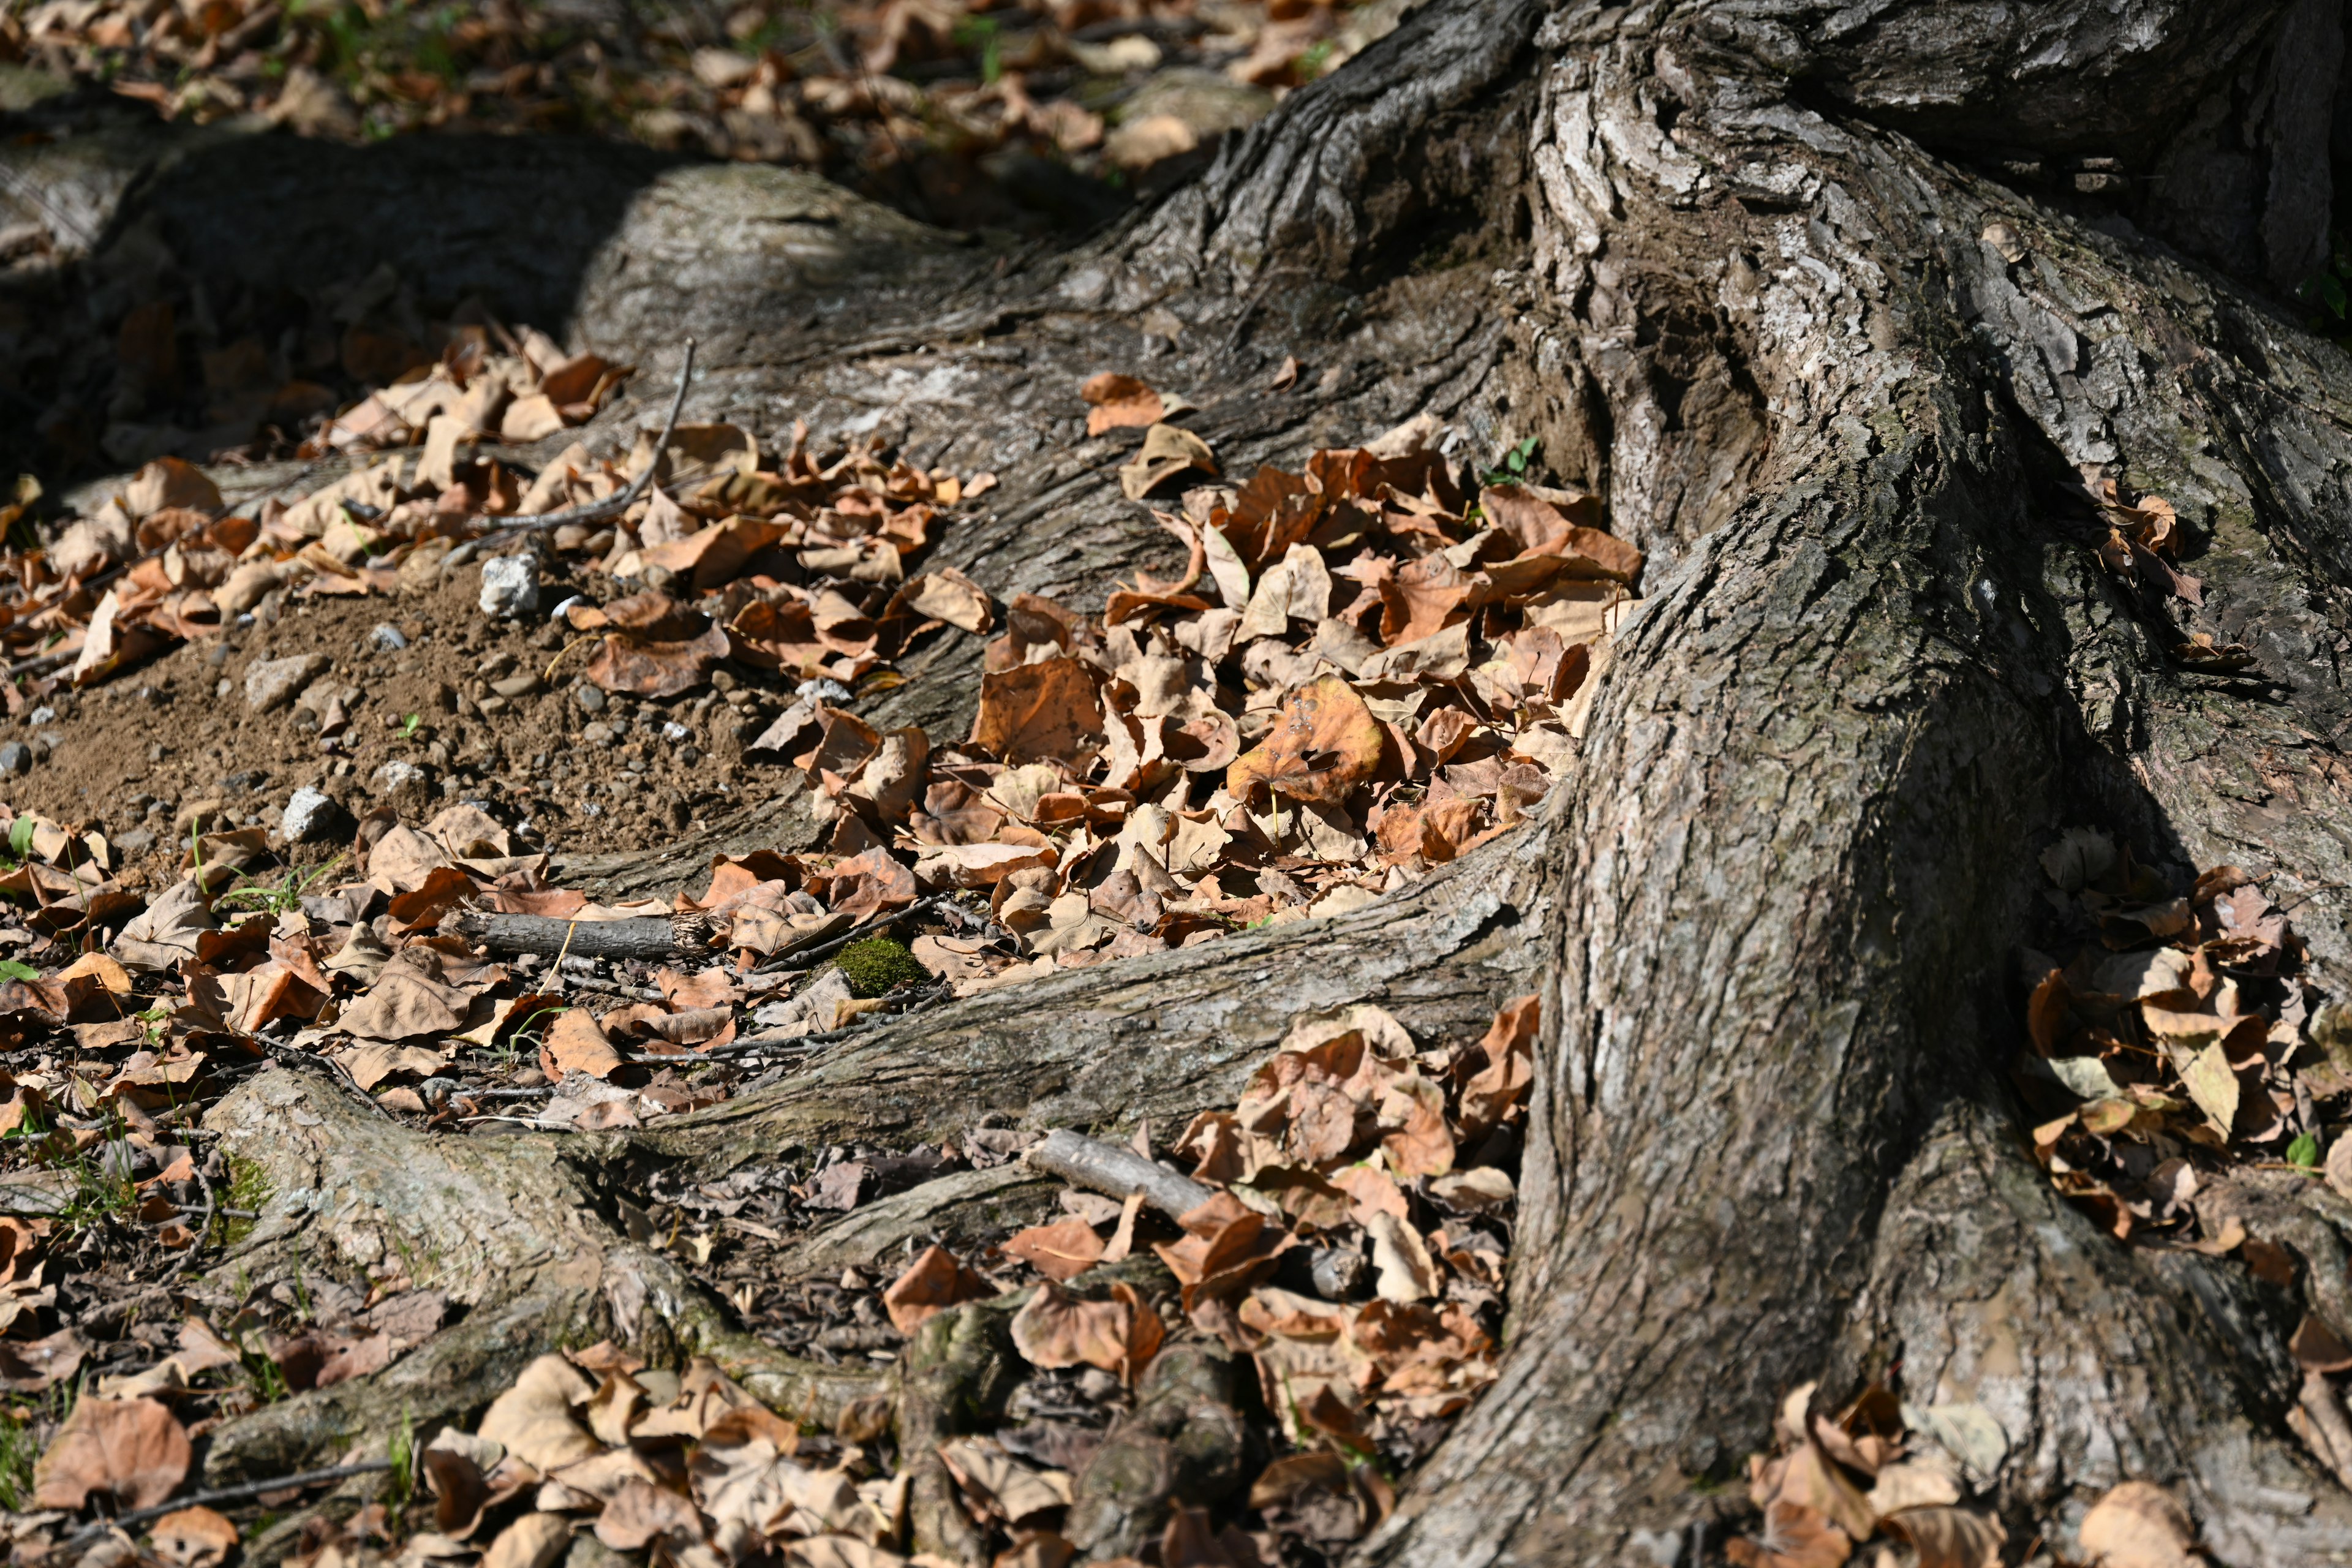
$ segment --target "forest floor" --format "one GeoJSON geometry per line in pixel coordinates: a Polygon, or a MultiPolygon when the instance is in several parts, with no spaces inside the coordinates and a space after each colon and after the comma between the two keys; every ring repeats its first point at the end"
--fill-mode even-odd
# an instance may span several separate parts
{"type": "MultiPolygon", "coordinates": [[[[999,476],[920,467],[875,440],[683,419],[628,366],[373,273],[298,300],[116,300],[101,342],[71,317],[0,321],[25,363],[65,364],[31,413],[47,466],[4,513],[1,957],[0,1502],[17,1558],[215,1564],[230,1554],[590,1568],[608,1556],[888,1564],[909,1553],[1054,1568],[1081,1552],[1180,1567],[1335,1561],[1387,1518],[1397,1486],[1496,1373],[1538,1008],[1513,996],[1481,1036],[1418,1037],[1378,1006],[1297,1019],[1234,1106],[1068,1143],[1001,1112],[913,1149],[849,1139],[774,1149],[723,1173],[637,1164],[606,1201],[629,1241],[667,1255],[751,1337],[814,1366],[913,1373],[969,1330],[1007,1346],[982,1421],[950,1434],[853,1405],[824,1423],[780,1420],[708,1360],[654,1365],[618,1344],[554,1347],[469,1421],[362,1436],[323,1475],[205,1491],[207,1446],[242,1418],[394,1366],[476,1305],[434,1258],[394,1248],[255,1277],[243,1265],[298,1205],[220,1131],[296,1072],[383,1124],[430,1140],[573,1140],[673,1124],[814,1069],[875,1024],[985,991],[1364,908],[1528,826],[1565,778],[1644,565],[1591,495],[1547,484],[1533,446],[1481,453],[1424,421],[1248,474],[1227,472],[1176,395],[1114,364],[1066,395],[1069,436],[1121,444],[1101,483],[1167,531],[1185,566],[1084,605],[996,595],[932,556],[986,511],[999,476]],[[953,731],[867,721],[887,693],[965,668],[940,651],[985,647],[953,731]],[[920,1478],[938,1462],[950,1511],[926,1514],[920,1478]]],[[[713,157],[795,163],[951,227],[1062,234],[1110,219],[1394,23],[1402,7],[1227,4],[673,13],[488,6],[476,12],[43,0],[0,26],[20,97],[69,79],[189,121],[271,123],[320,138],[580,129],[713,157]]],[[[2228,867],[2174,890],[2095,831],[2053,847],[2047,929],[2019,933],[2032,1053],[2015,1069],[2051,1178],[2124,1241],[2276,1258],[2199,1200],[2200,1173],[2252,1169],[2352,1190],[2352,1144],[2316,1135],[2352,1082],[2329,1066],[2286,917],[2228,867]]],[[[1837,1563],[1875,1537],[1922,1565],[2016,1560],[1982,1503],[1982,1411],[1807,1386],[1745,1479],[1763,1517],[1735,1562],[1837,1563]]],[[[2130,1482],[2094,1508],[2077,1539],[2114,1565],[2184,1562],[2179,1505],[2130,1482]]],[[[2314,1320],[2300,1430],[2325,1464],[2352,1470],[2344,1345],[2314,1320]]],[[[2176,592],[2160,500],[2106,496],[2122,571],[2176,592]]],[[[67,259],[37,214],[0,236],[0,260],[27,275],[67,259]]]]}

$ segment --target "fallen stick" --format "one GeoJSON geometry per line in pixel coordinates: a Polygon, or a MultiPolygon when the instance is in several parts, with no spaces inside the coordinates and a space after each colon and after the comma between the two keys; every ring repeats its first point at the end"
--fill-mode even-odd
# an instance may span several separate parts
{"type": "Polygon", "coordinates": [[[112,1529],[129,1530],[184,1509],[242,1500],[275,1491],[304,1488],[392,1469],[390,1461],[368,1461],[309,1471],[195,1493],[110,1519],[98,1521],[68,1540],[58,1552],[77,1555],[97,1543],[112,1529]]]}
{"type": "Polygon", "coordinates": [[[443,917],[442,928],[498,953],[552,955],[564,951],[568,939],[571,954],[592,959],[657,961],[711,953],[709,949],[680,942],[677,923],[669,916],[632,917],[608,921],[574,921],[553,917],[458,910],[443,917]]]}
{"type": "Polygon", "coordinates": [[[1213,1197],[1213,1190],[1157,1164],[1129,1148],[1110,1144],[1066,1130],[1055,1130],[1024,1153],[1025,1163],[1076,1184],[1121,1199],[1139,1192],[1150,1206],[1177,1220],[1213,1197]]]}
{"type": "Polygon", "coordinates": [[[685,340],[684,355],[676,393],[660,437],[646,468],[624,490],[602,500],[546,513],[528,514],[507,519],[497,528],[470,542],[477,548],[512,533],[548,529],[565,523],[592,521],[623,513],[632,507],[651,485],[674,433],[688,393],[698,342],[690,336],[685,340]]]}

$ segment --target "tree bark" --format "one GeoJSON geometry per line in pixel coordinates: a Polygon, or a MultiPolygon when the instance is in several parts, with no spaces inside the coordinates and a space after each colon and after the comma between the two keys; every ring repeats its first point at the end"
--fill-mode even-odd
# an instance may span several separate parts
{"type": "MultiPolygon", "coordinates": [[[[572,1323],[726,1351],[782,1404],[857,1398],[814,1368],[759,1363],[711,1302],[599,1217],[614,1173],[656,1161],[717,1173],[788,1144],[844,1136],[910,1142],[1005,1109],[1033,1126],[1105,1131],[1225,1102],[1295,1016],[1372,999],[1421,1032],[1475,1030],[1499,998],[1539,984],[1544,1020],[1503,1376],[1414,1478],[1366,1563],[1685,1563],[1746,1510],[1732,1481],[1791,1386],[1892,1379],[1913,1399],[1982,1405],[2005,1439],[1981,1476],[2013,1534],[2065,1544],[2087,1501],[2125,1478],[2179,1486],[2214,1561],[2237,1566],[2352,1561],[2352,1498],[2288,1431],[2301,1385],[2283,1345],[2297,1312],[2231,1260],[2121,1247],[2056,1197],[2032,1161],[2001,1068],[2019,1043],[2011,959],[2042,881],[2035,856],[2065,826],[2112,826],[2172,878],[2233,861],[2294,912],[2321,985],[2340,994],[2348,973],[2344,653],[2352,649],[2352,362],[2303,330],[2283,291],[2314,263],[2343,47],[2338,8],[2316,0],[2062,0],[2029,6],[1437,0],[1223,152],[1207,174],[1118,232],[1066,252],[996,256],[909,239],[908,268],[871,297],[797,261],[729,269],[670,194],[641,199],[592,271],[578,325],[667,381],[666,333],[712,322],[697,416],[874,429],[921,463],[993,468],[1007,481],[992,514],[950,533],[938,553],[992,590],[1088,598],[1139,563],[1166,573],[1169,544],[1108,480],[1126,437],[1076,441],[1064,410],[1086,374],[1133,368],[1202,404],[1194,424],[1233,473],[1434,413],[1479,457],[1529,434],[1561,474],[1607,492],[1612,529],[1649,552],[1646,606],[1617,642],[1575,772],[1538,824],[1370,910],[1040,981],[877,1030],[763,1093],[641,1131],[538,1146],[407,1140],[393,1188],[356,1168],[303,1175],[256,1124],[254,1157],[286,1166],[263,1246],[316,1231],[347,1255],[444,1175],[547,1205],[558,1258],[491,1226],[467,1323],[504,1323],[498,1353],[572,1323]],[[2102,573],[2080,488],[2086,471],[2169,498],[2195,538],[2202,606],[2160,602],[2102,573]],[[2252,670],[2216,677],[2175,660],[2192,631],[2254,650],[2252,670]],[[1291,353],[1312,393],[1261,390],[1291,353]],[[695,281],[667,316],[659,268],[695,281]]],[[[868,720],[954,731],[971,717],[977,644],[929,646],[868,720]]],[[[369,1393],[339,1394],[224,1426],[207,1479],[292,1460],[306,1431],[349,1430],[369,1393]]],[[[2317,1266],[2352,1217],[2246,1182],[2231,1201],[2317,1266]]],[[[790,786],[691,847],[777,842],[799,821],[790,786]]],[[[328,1110],[332,1090],[273,1070],[242,1094],[328,1110]]],[[[584,867],[622,888],[679,875],[675,860],[584,867]]]]}

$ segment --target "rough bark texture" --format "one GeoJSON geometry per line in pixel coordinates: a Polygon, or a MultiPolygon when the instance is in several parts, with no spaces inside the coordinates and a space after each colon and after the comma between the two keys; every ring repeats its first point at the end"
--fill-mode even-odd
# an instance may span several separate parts
{"type": "MultiPolygon", "coordinates": [[[[2016,1046],[2011,962],[2051,835],[2077,821],[2118,826],[2176,877],[2226,860],[2270,879],[2332,991],[2348,979],[2345,651],[2352,648],[2352,363],[2299,330],[2284,294],[2321,255],[2344,40],[2340,7],[2322,0],[1597,4],[1437,0],[1123,230],[1064,253],[991,253],[771,171],[664,169],[615,205],[612,230],[573,258],[578,332],[667,378],[684,326],[707,331],[698,416],[878,431],[922,463],[996,469],[1005,489],[939,552],[992,590],[1090,597],[1135,564],[1168,571],[1170,545],[1108,480],[1134,433],[1078,440],[1069,392],[1108,366],[1187,389],[1228,472],[1359,440],[1419,411],[1444,417],[1476,456],[1530,433],[1562,473],[1606,490],[1614,529],[1650,552],[1647,606],[1617,647],[1575,776],[1547,817],[1406,894],[1355,914],[1058,977],[876,1030],[761,1095],[634,1135],[437,1142],[350,1159],[240,1131],[280,1182],[254,1257],[309,1231],[362,1250],[443,1200],[479,1294],[456,1337],[506,1322],[444,1396],[476,1399],[524,1334],[577,1321],[732,1351],[720,1307],[621,1243],[598,1194],[647,1161],[715,1171],[843,1133],[911,1142],[991,1110],[1090,1131],[1223,1102],[1295,1015],[1368,998],[1422,1031],[1473,1031],[1495,1001],[1540,978],[1545,1027],[1503,1378],[1427,1465],[1364,1560],[1393,1563],[1681,1563],[1741,1506],[1731,1479],[1790,1386],[1893,1374],[1915,1398],[1982,1403],[2008,1438],[1985,1478],[2018,1537],[2069,1530],[2089,1498],[2126,1477],[2181,1486],[2220,1563],[2352,1562],[2352,1498],[2287,1435],[2298,1384],[2282,1345],[2299,1309],[2229,1261],[2121,1248],[2054,1197],[2028,1156],[2000,1065],[2016,1046]],[[2194,534],[2204,606],[2166,605],[2102,574],[2079,486],[2086,469],[2169,497],[2194,534]],[[2255,669],[2215,678],[2173,661],[2189,630],[2252,647],[2255,669]],[[1296,394],[1259,391],[1286,353],[1309,367],[1296,394]]],[[[956,731],[970,716],[977,649],[958,638],[928,648],[871,720],[956,731]]],[[[2321,1268],[2352,1218],[2247,1182],[2224,1198],[2321,1268]]],[[[216,1476],[289,1458],[371,1397],[334,1418],[264,1413],[216,1439],[216,1476]]],[[[270,1072],[215,1116],[232,1130],[286,1095],[380,1142],[330,1087],[270,1072]]],[[[805,832],[789,787],[683,847],[691,858],[805,832]]],[[[622,889],[683,880],[680,863],[615,858],[559,868],[622,889]]],[[[852,1395],[810,1369],[770,1365],[760,1386],[810,1409],[852,1395]]]]}

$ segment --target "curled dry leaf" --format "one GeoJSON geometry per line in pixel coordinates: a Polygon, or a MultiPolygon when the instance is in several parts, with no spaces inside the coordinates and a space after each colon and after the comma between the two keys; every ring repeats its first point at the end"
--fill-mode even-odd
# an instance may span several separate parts
{"type": "Polygon", "coordinates": [[[550,1022],[542,1048],[542,1068],[551,1078],[559,1079],[571,1072],[583,1072],[600,1080],[607,1078],[623,1061],[596,1018],[584,1008],[572,1008],[550,1022]]]}
{"type": "Polygon", "coordinates": [[[944,1247],[934,1245],[922,1253],[883,1294],[883,1302],[894,1326],[903,1334],[910,1334],[929,1318],[950,1307],[988,1295],[988,1283],[944,1247]]]}
{"type": "Polygon", "coordinates": [[[1884,1521],[1888,1532],[1911,1542],[1917,1554],[1917,1568],[1999,1568],[2006,1532],[1996,1520],[1988,1515],[1948,1505],[1914,1509],[1893,1515],[1884,1521]]]}
{"type": "Polygon", "coordinates": [[[1198,470],[1215,478],[1219,471],[1208,444],[1189,430],[1163,423],[1151,424],[1137,457],[1118,470],[1122,489],[1129,500],[1140,500],[1162,484],[1190,470],[1198,470]]]}
{"type": "Polygon", "coordinates": [[[154,1555],[169,1568],[219,1568],[237,1542],[238,1530],[226,1517],[210,1508],[196,1506],[166,1514],[150,1528],[154,1555]]]}
{"type": "Polygon", "coordinates": [[[525,1368],[513,1387],[494,1400],[480,1422],[478,1437],[503,1445],[508,1453],[544,1473],[603,1452],[603,1446],[573,1417],[572,1409],[591,1398],[595,1387],[561,1354],[540,1355],[525,1368]]]}
{"type": "Polygon", "coordinates": [[[184,1479],[193,1454],[188,1434],[168,1408],[154,1400],[142,1398],[122,1400],[84,1396],[75,1405],[72,1413],[35,1468],[35,1506],[78,1510],[94,1495],[109,1498],[122,1510],[150,1507],[167,1499],[184,1479]]]}
{"type": "Polygon", "coordinates": [[[1383,730],[1364,701],[1344,679],[1327,676],[1297,691],[1259,745],[1237,759],[1227,771],[1226,788],[1235,798],[1247,798],[1264,790],[1288,800],[1339,804],[1379,769],[1385,738],[1383,730]]]}
{"type": "Polygon", "coordinates": [[[1015,1347],[1032,1364],[1049,1371],[1084,1363],[1115,1373],[1129,1384],[1160,1347],[1165,1331],[1159,1317],[1129,1285],[1114,1284],[1110,1301],[1093,1302],[1076,1300],[1052,1282],[1043,1283],[1010,1325],[1015,1347]]]}
{"type": "Polygon", "coordinates": [[[1087,436],[1096,437],[1114,428],[1152,426],[1161,420],[1167,411],[1160,395],[1145,383],[1135,377],[1106,372],[1090,378],[1081,388],[1081,396],[1090,406],[1087,426],[1087,436]]]}
{"type": "Polygon", "coordinates": [[[1051,759],[1070,761],[1098,744],[1103,734],[1103,715],[1093,679],[1078,659],[1060,656],[984,676],[970,743],[986,748],[1008,763],[1020,764],[1051,759]]]}
{"type": "Polygon", "coordinates": [[[1106,1245],[1092,1226],[1078,1218],[1026,1228],[1003,1242],[1003,1250],[1027,1262],[1050,1279],[1060,1282],[1075,1278],[1102,1259],[1106,1245]]]}
{"type": "Polygon", "coordinates": [[[2134,1480],[2122,1483],[2107,1491],[2087,1512],[2077,1532],[2084,1555],[2107,1568],[2193,1568],[2194,1529],[2185,1508],[2168,1489],[2150,1483],[2134,1480]]]}
{"type": "Polygon", "coordinates": [[[480,1568],[550,1568],[570,1549],[571,1523],[562,1514],[545,1512],[527,1513],[499,1533],[481,1560],[480,1568]]]}

